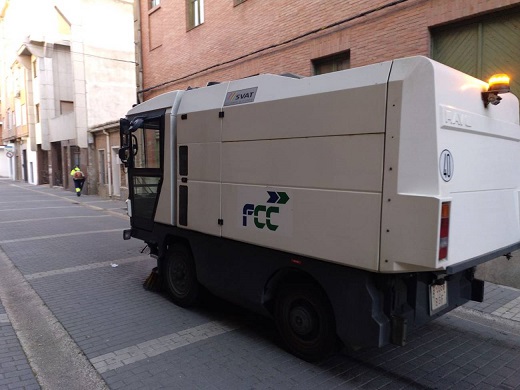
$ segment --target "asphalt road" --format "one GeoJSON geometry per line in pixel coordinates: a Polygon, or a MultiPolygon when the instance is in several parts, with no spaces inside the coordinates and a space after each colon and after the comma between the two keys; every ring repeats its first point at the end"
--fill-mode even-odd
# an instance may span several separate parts
{"type": "Polygon", "coordinates": [[[107,200],[94,196],[76,197],[73,192],[0,179],[0,389],[354,389],[391,389],[395,388],[442,389],[483,388],[520,389],[520,290],[487,284],[488,296],[483,304],[470,303],[414,332],[405,347],[388,346],[383,348],[343,353],[317,364],[302,361],[282,350],[274,326],[270,321],[215,299],[209,299],[197,309],[188,310],[177,307],[161,294],[144,290],[141,285],[155,264],[154,260],[140,253],[144,245],[138,240],[122,241],[122,230],[130,225],[123,209],[124,202],[107,200]]]}

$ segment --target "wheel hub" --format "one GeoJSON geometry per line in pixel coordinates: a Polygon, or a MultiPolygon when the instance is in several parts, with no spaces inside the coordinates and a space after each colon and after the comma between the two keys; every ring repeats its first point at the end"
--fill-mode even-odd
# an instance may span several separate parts
{"type": "Polygon", "coordinates": [[[301,336],[305,336],[310,334],[313,330],[315,326],[315,322],[312,314],[309,309],[303,306],[297,306],[291,310],[289,317],[290,324],[295,333],[301,336]]]}
{"type": "Polygon", "coordinates": [[[172,276],[173,288],[180,293],[185,293],[186,287],[187,270],[185,265],[181,263],[178,263],[173,265],[171,273],[172,276]]]}

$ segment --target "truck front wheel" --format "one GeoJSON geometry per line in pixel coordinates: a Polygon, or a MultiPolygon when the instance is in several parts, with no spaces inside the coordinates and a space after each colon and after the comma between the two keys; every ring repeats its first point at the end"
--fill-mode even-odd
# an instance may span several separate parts
{"type": "Polygon", "coordinates": [[[334,353],[339,348],[339,342],[335,330],[335,320],[331,305],[325,294],[317,287],[310,285],[289,285],[281,288],[276,297],[275,306],[275,320],[280,334],[290,352],[306,361],[313,361],[320,360],[334,353]]]}
{"type": "Polygon", "coordinates": [[[179,244],[173,244],[170,248],[167,253],[164,265],[163,279],[170,297],[174,303],[182,307],[189,307],[195,304],[199,295],[199,285],[196,274],[195,265],[191,253],[184,245],[179,244]]]}

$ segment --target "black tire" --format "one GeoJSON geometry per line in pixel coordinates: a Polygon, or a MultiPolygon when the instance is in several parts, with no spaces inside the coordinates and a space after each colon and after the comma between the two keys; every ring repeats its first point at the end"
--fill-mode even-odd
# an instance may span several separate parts
{"type": "Polygon", "coordinates": [[[278,330],[289,351],[296,356],[307,361],[314,361],[321,360],[335,353],[339,348],[340,344],[337,337],[335,327],[335,320],[332,308],[328,299],[321,289],[312,285],[289,285],[281,288],[276,297],[275,306],[275,319],[278,330]]]}
{"type": "Polygon", "coordinates": [[[197,303],[199,296],[200,287],[197,279],[195,265],[191,253],[184,245],[175,244],[169,249],[164,262],[164,268],[163,281],[167,291],[172,301],[179,306],[184,307],[191,307],[197,303]]]}

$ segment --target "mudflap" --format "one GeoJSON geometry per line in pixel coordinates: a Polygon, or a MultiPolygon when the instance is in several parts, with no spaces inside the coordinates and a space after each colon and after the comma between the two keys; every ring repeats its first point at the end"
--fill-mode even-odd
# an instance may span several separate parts
{"type": "Polygon", "coordinates": [[[471,300],[474,301],[479,302],[483,302],[484,298],[484,281],[482,280],[477,279],[473,279],[471,283],[472,285],[471,296],[471,300]]]}

